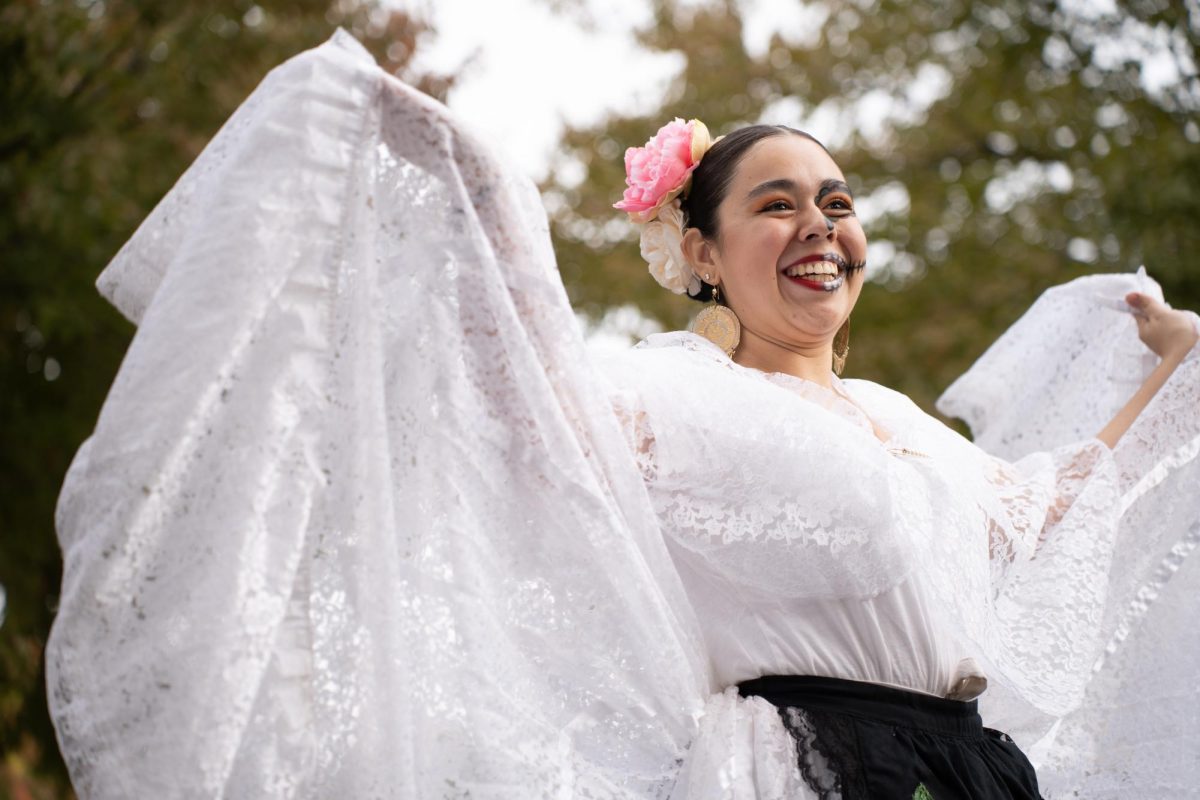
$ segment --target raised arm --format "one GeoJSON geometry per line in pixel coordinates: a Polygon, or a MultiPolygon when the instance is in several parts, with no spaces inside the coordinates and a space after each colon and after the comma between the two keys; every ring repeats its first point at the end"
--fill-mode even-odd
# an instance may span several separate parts
{"type": "Polygon", "coordinates": [[[1135,393],[1106,426],[1096,436],[1112,449],[1169,378],[1200,338],[1192,317],[1185,312],[1171,309],[1165,304],[1139,292],[1131,292],[1125,299],[1133,309],[1140,339],[1162,360],[1135,393]]]}

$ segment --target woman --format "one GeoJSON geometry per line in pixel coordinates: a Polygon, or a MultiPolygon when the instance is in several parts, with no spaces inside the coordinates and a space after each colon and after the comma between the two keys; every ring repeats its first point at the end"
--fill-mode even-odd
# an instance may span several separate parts
{"type": "MultiPolygon", "coordinates": [[[[883,796],[1035,796],[1026,764],[1007,742],[993,740],[962,770],[962,747],[904,739],[939,765],[928,771],[880,746],[883,763],[846,759],[845,715],[907,713],[983,737],[967,702],[988,680],[1014,719],[1047,722],[1077,705],[1098,646],[1096,617],[1119,498],[1108,448],[1093,440],[1014,467],[984,454],[879,386],[841,383],[829,374],[834,338],[859,291],[865,244],[837,166],[811,140],[784,132],[735,134],[693,160],[680,255],[656,267],[673,286],[716,286],[744,327],[733,356],[693,334],[671,334],[593,371],[558,279],[537,195],[433,103],[382,73],[344,33],[271,73],[102,274],[100,287],[139,328],[93,434],[74,461],[58,508],[65,586],[47,657],[50,704],[81,797],[853,797],[864,785],[883,796]],[[775,673],[876,683],[866,694],[847,694],[845,681],[759,680],[775,673]]],[[[1187,342],[1174,317],[1146,302],[1147,329],[1167,329],[1172,351],[1187,342]]],[[[675,247],[660,212],[645,242],[675,247]]],[[[682,181],[638,210],[672,209],[682,181]]],[[[890,728],[862,732],[872,749],[890,728]]]]}
{"type": "Polygon", "coordinates": [[[1109,557],[1102,544],[1116,523],[1110,451],[1198,340],[1191,317],[1135,292],[1130,295],[1143,341],[1162,358],[1159,366],[1094,440],[1056,452],[1058,479],[1042,483],[1013,466],[986,459],[899,397],[869,383],[838,381],[851,311],[862,287],[866,243],[845,178],[824,148],[801,131],[769,126],[744,127],[712,146],[701,123],[675,120],[639,151],[628,153],[629,188],[618,206],[649,226],[643,239],[654,273],[667,288],[722,297],[715,348],[685,334],[655,337],[615,372],[617,385],[640,394],[634,436],[648,484],[700,622],[718,680],[776,704],[793,738],[806,787],[823,797],[908,798],[922,786],[935,797],[1038,797],[1036,776],[1009,737],[982,729],[973,701],[988,683],[979,660],[1029,700],[1050,708],[1072,691],[1070,674],[1090,667],[1088,617],[1089,585],[1103,583],[1109,557]],[[1063,662],[1020,646],[1036,626],[1055,636],[1063,662]],[[757,465],[751,479],[720,475],[720,462],[757,465]],[[991,575],[976,586],[970,576],[991,549],[991,575]],[[901,531],[905,518],[923,515],[930,530],[901,531]],[[945,605],[974,603],[979,613],[946,614],[945,605]],[[952,538],[970,540],[980,556],[954,549],[952,538]],[[926,503],[927,509],[901,507],[902,497],[926,503]],[[1042,603],[1060,612],[1020,614],[1042,603]],[[1060,684],[1034,687],[1057,671],[1060,684]],[[845,536],[857,527],[869,542],[845,536]],[[1003,597],[1015,582],[1020,596],[1003,597]],[[1039,585],[1055,594],[1039,598],[1039,585]]]}

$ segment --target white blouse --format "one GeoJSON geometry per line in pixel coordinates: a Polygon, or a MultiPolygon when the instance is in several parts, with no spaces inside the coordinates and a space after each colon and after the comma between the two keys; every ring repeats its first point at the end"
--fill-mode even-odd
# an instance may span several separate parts
{"type": "Polygon", "coordinates": [[[675,544],[670,548],[699,619],[716,680],[725,687],[764,675],[812,675],[871,682],[939,696],[951,695],[957,682],[972,677],[970,693],[955,692],[956,699],[972,699],[986,682],[965,649],[928,611],[929,598],[913,580],[906,580],[874,597],[813,599],[771,598],[754,593],[751,586],[724,577],[688,556],[687,548],[675,544]]]}
{"type": "MultiPolygon", "coordinates": [[[[988,685],[981,666],[990,632],[973,609],[1001,595],[1011,567],[1030,560],[1056,519],[1061,522],[1083,483],[1104,484],[1109,449],[1094,439],[1025,465],[1025,471],[988,456],[898,394],[868,382],[833,379],[832,389],[785,374],[769,374],[732,363],[716,346],[689,332],[654,336],[630,352],[607,361],[605,369],[673,559],[700,622],[716,690],[764,675],[813,675],[872,682],[939,696],[971,700],[988,685]]],[[[1062,612],[1071,607],[1069,586],[1064,586],[1062,612]]],[[[996,638],[1017,644],[1009,630],[996,638]]],[[[1064,631],[1079,629],[1063,618],[1064,631]]]]}

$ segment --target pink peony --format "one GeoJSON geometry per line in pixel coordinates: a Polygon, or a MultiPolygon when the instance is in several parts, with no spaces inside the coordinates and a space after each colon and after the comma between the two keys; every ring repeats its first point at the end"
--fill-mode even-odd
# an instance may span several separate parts
{"type": "Polygon", "coordinates": [[[614,204],[614,208],[627,212],[635,222],[644,223],[654,218],[663,205],[676,197],[685,187],[698,162],[710,144],[707,128],[697,120],[685,121],[678,118],[663,126],[642,148],[629,148],[625,155],[627,187],[620,202],[614,204]]]}

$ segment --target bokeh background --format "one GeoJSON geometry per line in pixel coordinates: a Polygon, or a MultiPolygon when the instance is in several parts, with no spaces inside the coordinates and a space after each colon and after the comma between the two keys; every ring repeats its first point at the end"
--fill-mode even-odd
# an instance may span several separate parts
{"type": "MultiPolygon", "coordinates": [[[[272,66],[345,27],[366,43],[384,67],[469,116],[487,67],[486,53],[439,61],[439,37],[470,28],[471,1],[501,10],[510,23],[479,35],[527,51],[548,48],[530,77],[511,88],[513,108],[552,96],[550,80],[570,57],[529,35],[521,15],[549,19],[604,49],[616,14],[631,13],[627,26],[642,70],[625,104],[596,96],[593,113],[538,127],[542,151],[527,171],[541,184],[564,282],[586,330],[617,336],[682,327],[698,306],[658,289],[637,253],[636,231],[609,207],[623,188],[623,148],[640,144],[671,116],[702,118],[716,134],[756,120],[806,126],[830,145],[855,189],[872,243],[867,287],[855,313],[848,375],[876,380],[906,392],[925,407],[1048,287],[1084,274],[1147,267],[1176,307],[1200,308],[1200,79],[1197,75],[1200,0],[987,0],[920,2],[880,0],[635,0],[452,0],[385,4],[352,0],[177,2],[7,0],[0,16],[0,797],[27,799],[72,797],[45,706],[42,653],[56,604],[61,565],[52,522],[55,496],[73,452],[88,434],[134,329],[94,293],[94,278],[222,123],[272,66]]],[[[633,56],[613,52],[611,88],[633,56]]],[[[583,84],[571,98],[586,105],[592,96],[583,84]]],[[[505,89],[482,92],[504,106],[505,89]]]]}

